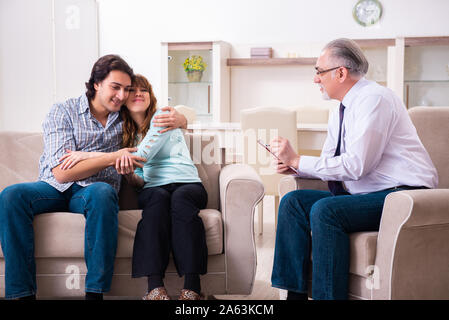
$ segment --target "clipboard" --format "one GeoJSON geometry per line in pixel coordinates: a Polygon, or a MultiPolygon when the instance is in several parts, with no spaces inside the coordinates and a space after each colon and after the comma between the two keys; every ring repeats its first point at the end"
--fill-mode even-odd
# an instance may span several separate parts
{"type": "MultiPolygon", "coordinates": [[[[265,144],[261,139],[258,139],[257,142],[265,149],[270,153],[278,160],[282,163],[282,162],[272,151],[269,144],[265,144]]],[[[290,169],[297,174],[299,174],[298,170],[295,168],[291,166],[289,166],[290,169]]]]}

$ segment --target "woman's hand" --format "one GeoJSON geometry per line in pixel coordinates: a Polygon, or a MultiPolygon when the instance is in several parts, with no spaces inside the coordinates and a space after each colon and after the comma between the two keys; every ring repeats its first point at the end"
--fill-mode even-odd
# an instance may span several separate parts
{"type": "Polygon", "coordinates": [[[134,173],[134,167],[132,158],[128,155],[127,154],[123,154],[123,155],[117,158],[116,161],[115,167],[118,173],[122,175],[129,175],[134,173]]]}
{"type": "Polygon", "coordinates": [[[134,168],[132,162],[133,164],[131,157],[130,157],[126,155],[121,156],[123,157],[117,158],[115,167],[118,173],[124,176],[130,185],[132,185],[141,188],[144,184],[144,180],[140,177],[134,173],[134,168]]]}
{"type": "Polygon", "coordinates": [[[109,158],[111,162],[110,163],[109,165],[118,168],[118,163],[120,163],[119,168],[125,170],[127,170],[125,164],[132,165],[132,169],[133,171],[135,167],[139,167],[142,168],[144,163],[146,162],[146,159],[133,154],[135,152],[137,152],[138,148],[123,148],[110,154],[109,158]],[[121,164],[122,162],[122,157],[123,159],[123,169],[121,164]]]}
{"type": "Polygon", "coordinates": [[[72,168],[75,164],[83,160],[88,159],[92,157],[98,156],[98,152],[90,152],[74,151],[66,149],[67,153],[62,156],[59,160],[59,162],[62,162],[60,169],[64,170],[72,168]]]}

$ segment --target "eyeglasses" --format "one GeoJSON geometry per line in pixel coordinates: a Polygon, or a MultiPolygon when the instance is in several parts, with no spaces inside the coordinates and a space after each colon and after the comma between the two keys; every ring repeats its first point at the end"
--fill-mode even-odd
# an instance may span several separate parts
{"type": "Polygon", "coordinates": [[[338,69],[339,68],[343,67],[347,69],[351,69],[351,68],[343,66],[338,66],[336,67],[324,70],[319,70],[319,68],[317,67],[315,67],[316,71],[316,75],[320,75],[327,72],[338,69]]]}

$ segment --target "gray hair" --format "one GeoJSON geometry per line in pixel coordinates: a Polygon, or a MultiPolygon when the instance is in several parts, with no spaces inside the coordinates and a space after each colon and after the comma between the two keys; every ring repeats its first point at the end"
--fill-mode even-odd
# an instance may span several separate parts
{"type": "Polygon", "coordinates": [[[329,50],[331,59],[336,62],[340,65],[346,67],[351,75],[360,77],[365,75],[368,70],[369,64],[363,52],[356,42],[350,39],[344,38],[340,38],[330,42],[325,46],[323,50],[329,50]]]}

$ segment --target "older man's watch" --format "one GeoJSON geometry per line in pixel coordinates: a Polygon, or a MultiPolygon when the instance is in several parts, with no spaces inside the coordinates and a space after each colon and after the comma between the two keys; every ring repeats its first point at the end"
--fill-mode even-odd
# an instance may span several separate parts
{"type": "Polygon", "coordinates": [[[381,3],[377,0],[359,0],[356,4],[353,9],[353,16],[357,23],[363,26],[370,26],[376,23],[380,20],[382,13],[382,7],[381,3]]]}

